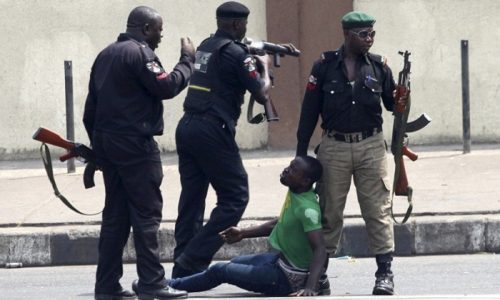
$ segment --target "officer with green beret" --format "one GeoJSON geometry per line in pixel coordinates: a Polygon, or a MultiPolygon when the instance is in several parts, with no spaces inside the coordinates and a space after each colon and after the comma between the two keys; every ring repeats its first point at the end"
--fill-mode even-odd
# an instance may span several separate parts
{"type": "Polygon", "coordinates": [[[319,60],[314,63],[308,82],[302,106],[297,136],[297,156],[306,155],[310,140],[321,115],[323,136],[316,154],[324,169],[323,177],[318,183],[318,190],[323,218],[323,230],[329,255],[334,255],[338,247],[343,226],[343,213],[348,192],[353,177],[361,210],[367,229],[369,245],[376,258],[377,267],[375,285],[373,295],[392,295],[394,291],[393,274],[391,269],[394,247],[394,237],[393,226],[390,214],[390,186],[387,169],[386,147],[382,130],[382,104],[388,111],[392,111],[395,103],[393,94],[395,84],[392,73],[382,56],[369,52],[375,37],[374,18],[366,13],[355,11],[345,14],[341,21],[345,41],[338,50],[324,52],[319,60]]]}

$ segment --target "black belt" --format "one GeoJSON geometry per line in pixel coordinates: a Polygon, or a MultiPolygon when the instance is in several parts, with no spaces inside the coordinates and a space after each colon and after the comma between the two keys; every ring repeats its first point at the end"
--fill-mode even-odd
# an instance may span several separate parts
{"type": "Polygon", "coordinates": [[[186,116],[191,117],[189,118],[200,120],[204,120],[215,124],[222,127],[225,127],[225,122],[220,118],[216,116],[209,114],[200,114],[186,113],[186,116]]]}
{"type": "Polygon", "coordinates": [[[328,130],[327,133],[328,137],[334,138],[335,140],[344,142],[349,143],[356,143],[382,132],[382,128],[378,127],[376,127],[371,130],[363,131],[362,132],[344,133],[338,132],[334,130],[328,130]]]}

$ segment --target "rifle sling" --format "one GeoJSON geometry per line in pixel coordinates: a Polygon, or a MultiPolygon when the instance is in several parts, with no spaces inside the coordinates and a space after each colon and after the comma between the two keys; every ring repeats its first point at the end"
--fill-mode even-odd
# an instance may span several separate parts
{"type": "Polygon", "coordinates": [[[253,115],[253,109],[255,101],[255,99],[252,94],[252,96],[250,98],[247,111],[247,121],[252,124],[258,124],[264,121],[266,116],[265,115],[264,113],[260,113],[256,115],[253,115]]]}
{"type": "Polygon", "coordinates": [[[393,211],[394,197],[396,186],[400,171],[400,164],[397,162],[395,162],[395,168],[393,186],[391,194],[391,216],[395,223],[398,224],[404,224],[409,218],[411,214],[413,208],[412,197],[412,188],[409,186],[407,187],[408,191],[408,196],[407,194],[408,202],[408,208],[404,216],[402,221],[400,222],[397,221],[393,211]]]}
{"type": "Polygon", "coordinates": [[[71,204],[59,191],[55,181],[51,159],[50,152],[48,146],[43,142],[40,148],[40,152],[44,165],[46,172],[55,194],[66,206],[75,212],[79,214],[88,216],[100,214],[102,211],[95,213],[84,213],[80,211],[71,204]]]}

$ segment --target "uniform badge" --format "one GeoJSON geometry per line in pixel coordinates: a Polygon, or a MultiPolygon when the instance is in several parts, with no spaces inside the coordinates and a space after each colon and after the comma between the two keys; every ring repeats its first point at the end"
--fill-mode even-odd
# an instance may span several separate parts
{"type": "Polygon", "coordinates": [[[155,61],[151,61],[146,64],[147,69],[152,72],[156,74],[158,74],[164,72],[163,68],[155,61]]]}
{"type": "Polygon", "coordinates": [[[249,73],[250,77],[254,78],[257,76],[256,65],[254,58],[250,57],[248,57],[243,61],[244,67],[249,73]]]}
{"type": "Polygon", "coordinates": [[[195,54],[195,61],[194,66],[195,70],[204,73],[206,73],[208,69],[208,63],[212,53],[208,52],[198,51],[195,54]]]}
{"type": "Polygon", "coordinates": [[[310,75],[307,86],[307,90],[312,91],[316,89],[317,83],[317,79],[314,75],[310,75]]]}

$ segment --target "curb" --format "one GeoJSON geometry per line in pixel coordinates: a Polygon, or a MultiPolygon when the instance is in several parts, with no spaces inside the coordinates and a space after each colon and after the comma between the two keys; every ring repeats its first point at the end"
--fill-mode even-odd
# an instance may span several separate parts
{"type": "MultiPolygon", "coordinates": [[[[413,217],[408,224],[396,224],[394,229],[396,247],[395,256],[447,254],[468,254],[482,252],[489,252],[500,253],[500,215],[480,215],[427,217],[413,217]]],[[[100,225],[80,225],[74,226],[32,227],[0,228],[0,266],[4,267],[10,263],[20,263],[24,266],[47,266],[93,264],[97,264],[97,248],[100,225]]],[[[337,255],[342,256],[366,257],[372,255],[368,246],[368,240],[363,219],[346,219],[340,246],[337,255]]],[[[233,245],[224,245],[215,255],[214,260],[228,260],[236,255],[268,251],[269,247],[266,237],[245,240],[233,245]]],[[[173,223],[162,223],[159,234],[160,256],[162,261],[172,261],[174,241],[173,223]]],[[[135,252],[131,236],[125,248],[123,262],[135,262],[135,252]]],[[[240,221],[240,226],[244,227],[254,225],[263,221],[240,221]]]]}

